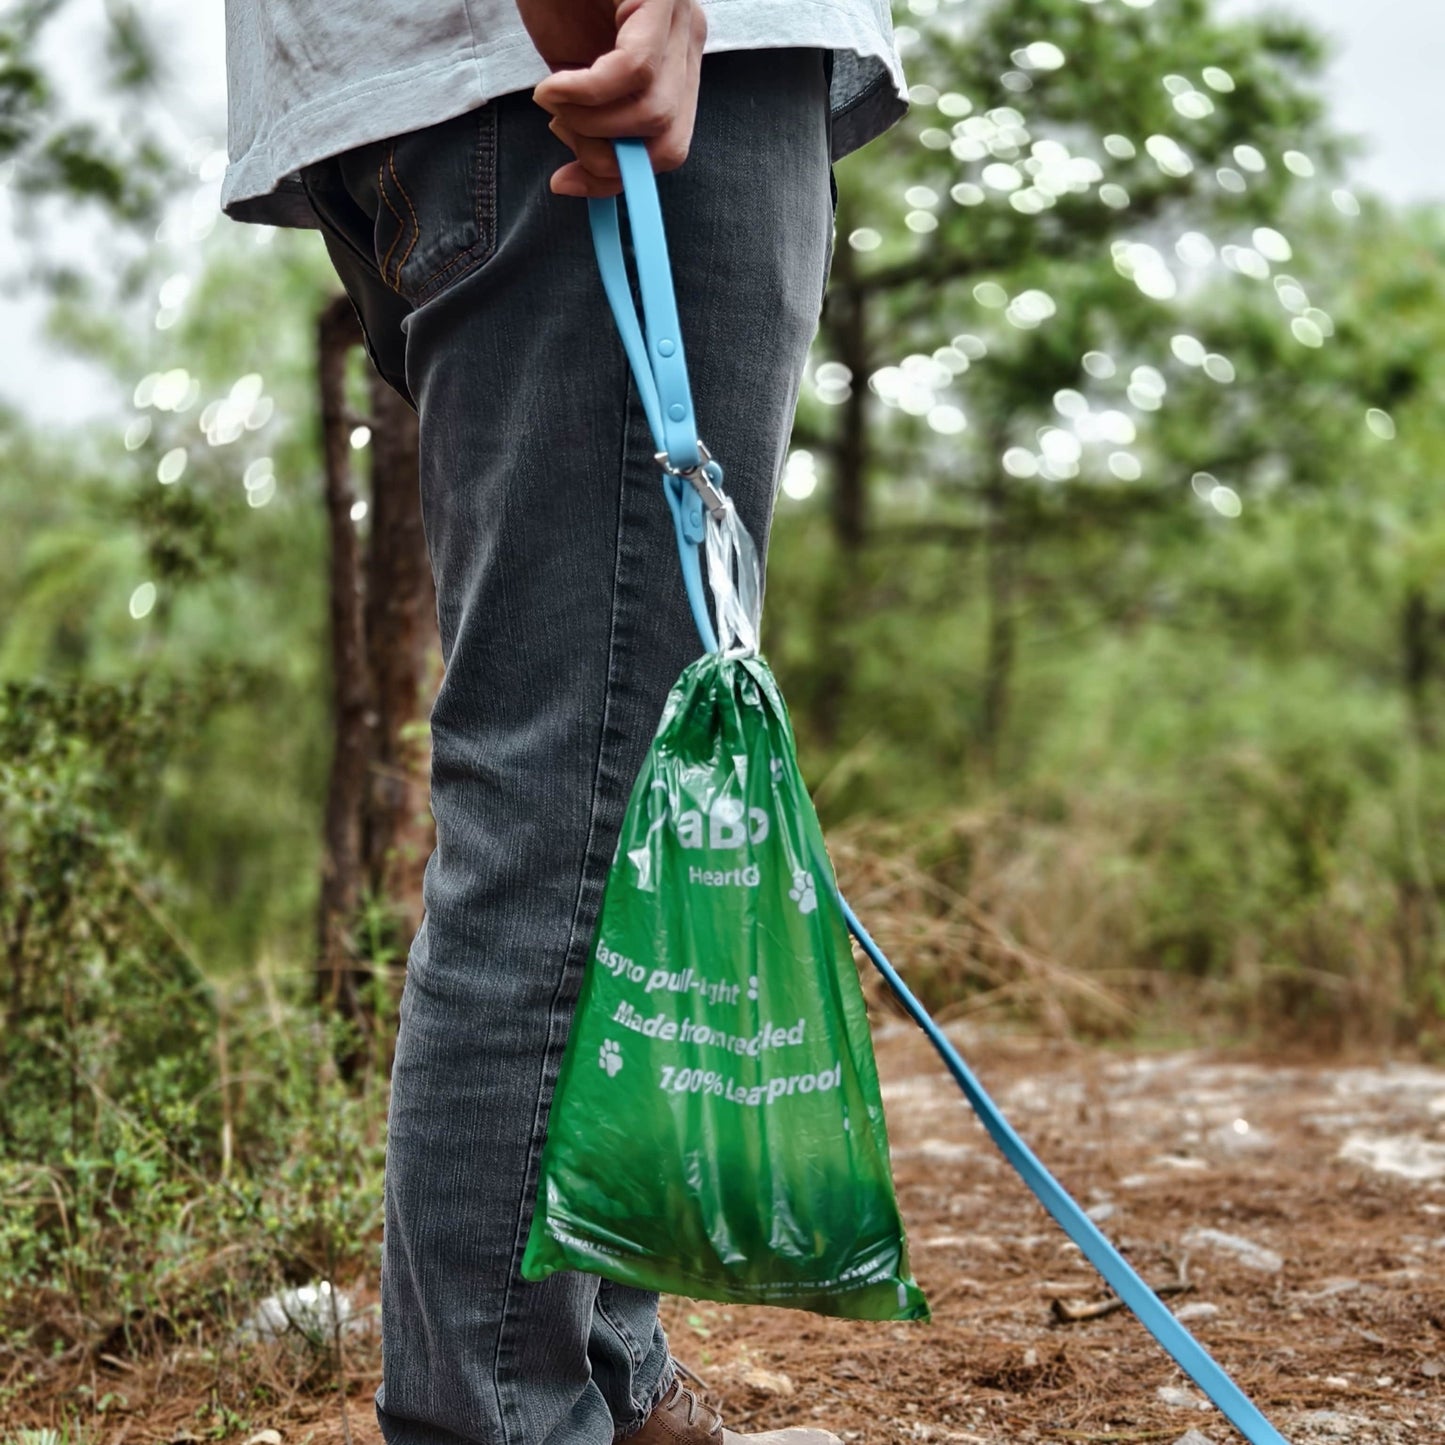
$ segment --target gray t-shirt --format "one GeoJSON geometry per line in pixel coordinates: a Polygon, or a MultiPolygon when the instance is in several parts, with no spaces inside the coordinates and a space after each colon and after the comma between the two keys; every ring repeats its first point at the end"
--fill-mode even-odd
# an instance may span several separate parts
{"type": "MultiPolygon", "coordinates": [[[[316,222],[295,172],[312,161],[459,115],[499,95],[531,88],[548,73],[509,0],[226,0],[229,165],[221,194],[222,209],[235,220],[313,227],[316,222]]],[[[895,123],[907,110],[906,90],[886,0],[702,0],[708,21],[707,52],[807,46],[835,51],[831,98],[834,160],[852,151],[895,123]]]]}

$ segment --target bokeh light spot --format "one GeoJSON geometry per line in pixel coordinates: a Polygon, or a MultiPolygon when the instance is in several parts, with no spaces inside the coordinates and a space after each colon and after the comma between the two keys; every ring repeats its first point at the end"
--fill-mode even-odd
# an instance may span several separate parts
{"type": "Polygon", "coordinates": [[[1031,478],[1037,475],[1039,470],[1039,461],[1035,454],[1023,447],[1013,447],[1006,450],[1001,459],[1001,463],[1006,473],[1017,478],[1031,478]]]}
{"type": "Polygon", "coordinates": [[[1000,162],[996,162],[984,167],[981,176],[982,181],[989,188],[1003,192],[1009,192],[1017,189],[1024,184],[1024,177],[1014,165],[1000,162]]]}
{"type": "Polygon", "coordinates": [[[967,421],[962,410],[953,404],[941,403],[932,407],[927,414],[927,424],[935,431],[943,435],[955,435],[966,429],[967,421]]]}
{"type": "Polygon", "coordinates": [[[1389,413],[1379,408],[1370,408],[1366,414],[1366,424],[1370,431],[1376,436],[1384,440],[1393,440],[1397,434],[1395,422],[1389,413]]]}
{"type": "Polygon", "coordinates": [[[1193,367],[1203,367],[1207,353],[1206,349],[1196,337],[1186,334],[1178,334],[1171,338],[1171,352],[1181,363],[1193,367]]]}
{"type": "Polygon", "coordinates": [[[1099,413],[1096,419],[1097,431],[1100,439],[1118,446],[1132,445],[1137,438],[1137,429],[1133,420],[1125,413],[1116,409],[1110,409],[1099,413]]]}
{"type": "Polygon", "coordinates": [[[1240,517],[1242,510],[1242,502],[1238,493],[1228,485],[1218,484],[1211,489],[1208,499],[1210,504],[1220,516],[1230,519],[1240,517]]]}
{"type": "Polygon", "coordinates": [[[1253,246],[1267,261],[1279,263],[1290,260],[1293,254],[1291,245],[1285,236],[1277,230],[1269,227],[1257,227],[1252,234],[1253,246]]]}
{"type": "Polygon", "coordinates": [[[794,500],[803,500],[812,495],[818,484],[814,454],[807,449],[797,449],[789,453],[784,467],[781,485],[785,495],[794,500]]]}
{"type": "Polygon", "coordinates": [[[170,485],[178,481],[186,468],[187,454],[184,448],[177,447],[167,451],[162,457],[157,468],[157,480],[164,485],[170,485]]]}
{"type": "Polygon", "coordinates": [[[129,600],[128,608],[131,619],[140,620],[151,614],[156,602],[158,593],[155,583],[151,581],[144,581],[133,590],[129,600]]]}

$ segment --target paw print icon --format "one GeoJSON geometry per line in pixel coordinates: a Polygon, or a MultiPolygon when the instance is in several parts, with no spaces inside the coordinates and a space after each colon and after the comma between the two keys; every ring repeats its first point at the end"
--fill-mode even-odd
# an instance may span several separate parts
{"type": "Polygon", "coordinates": [[[619,1045],[613,1040],[606,1040],[601,1045],[599,1057],[599,1066],[611,1077],[613,1077],[624,1067],[619,1045]]]}
{"type": "Polygon", "coordinates": [[[754,975],[749,977],[747,992],[747,998],[751,1001],[756,1001],[759,997],[760,990],[758,977],[754,975]]]}
{"type": "Polygon", "coordinates": [[[800,913],[806,916],[817,909],[817,897],[813,878],[809,872],[800,869],[795,871],[793,885],[789,892],[789,896],[796,904],[800,913]]]}

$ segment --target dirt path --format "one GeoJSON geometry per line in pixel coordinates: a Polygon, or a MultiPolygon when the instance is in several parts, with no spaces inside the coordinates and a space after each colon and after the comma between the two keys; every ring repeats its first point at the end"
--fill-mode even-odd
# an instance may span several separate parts
{"type": "MultiPolygon", "coordinates": [[[[1037,1153],[1151,1283],[1190,1282],[1173,1306],[1292,1442],[1404,1442],[1436,1437],[1445,1425],[1445,1070],[1406,1066],[1328,1068],[1217,1061],[1200,1052],[1120,1057],[1037,1044],[986,1042],[965,1035],[958,1040],[986,1085],[1037,1153]]],[[[851,1442],[904,1442],[1177,1441],[1191,1429],[1209,1443],[1239,1439],[1126,1311],[1069,1325],[1056,1321],[1053,1300],[1077,1307],[1107,1297],[1094,1272],[1013,1174],[922,1040],[900,1025],[878,1039],[901,1204],[909,1225],[916,1274],[931,1297],[936,1322],[924,1328],[807,1321],[804,1328],[774,1313],[698,1307],[675,1310],[675,1348],[694,1357],[741,1422],[769,1426],[816,1413],[851,1442]]]]}
{"type": "MultiPolygon", "coordinates": [[[[1294,1445],[1397,1445],[1437,1438],[1445,1427],[1445,1070],[1406,1065],[1330,1067],[1221,1060],[1201,1052],[1126,1055],[961,1035],[964,1052],[1029,1143],[1152,1284],[1189,1282],[1170,1302],[1294,1445]]],[[[1225,1442],[1239,1439],[1126,1312],[1060,1324],[1053,1301],[1077,1308],[1105,1297],[1096,1276],[1003,1162],[923,1040],[905,1025],[884,1026],[877,1037],[901,1203],[910,1230],[915,1270],[935,1309],[932,1325],[874,1325],[671,1300],[664,1307],[675,1351],[704,1376],[735,1429],[819,1421],[860,1445],[929,1441],[974,1445],[1035,1445],[1039,1442],[1225,1442]]],[[[173,1440],[196,1405],[179,1369],[150,1399],[131,1375],[131,1413],[94,1437],[112,1443],[173,1440]]],[[[280,1430],[286,1445],[343,1440],[337,1398],[297,1399],[279,1418],[238,1398],[237,1442],[263,1427],[280,1430]]],[[[350,1346],[352,1441],[379,1442],[369,1399],[377,1378],[375,1336],[357,1335],[350,1346]]],[[[221,1438],[214,1404],[193,1435],[221,1438]]]]}

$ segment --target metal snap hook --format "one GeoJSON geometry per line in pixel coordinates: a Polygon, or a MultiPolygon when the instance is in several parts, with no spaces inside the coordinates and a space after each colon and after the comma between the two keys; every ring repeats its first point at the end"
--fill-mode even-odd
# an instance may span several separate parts
{"type": "Polygon", "coordinates": [[[680,469],[673,466],[666,450],[655,453],[655,459],[665,472],[672,476],[687,480],[698,493],[709,513],[716,520],[721,520],[730,502],[706,473],[705,469],[713,460],[711,453],[702,440],[698,438],[697,445],[700,461],[694,466],[680,469]]]}

